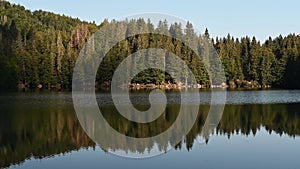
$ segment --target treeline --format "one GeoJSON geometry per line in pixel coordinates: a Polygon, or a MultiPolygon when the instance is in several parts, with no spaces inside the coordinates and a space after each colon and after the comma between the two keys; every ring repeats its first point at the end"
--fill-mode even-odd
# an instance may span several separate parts
{"type": "MultiPolygon", "coordinates": [[[[223,38],[211,38],[207,29],[203,35],[196,34],[191,23],[186,25],[174,24],[168,25],[167,21],[160,21],[156,27],[149,21],[141,19],[128,21],[124,21],[126,26],[119,28],[114,20],[110,22],[106,20],[99,25],[92,23],[85,22],[70,17],[58,15],[50,12],[41,11],[36,11],[32,12],[19,5],[14,5],[4,1],[0,1],[0,86],[1,90],[15,89],[19,88],[23,89],[27,88],[32,89],[40,88],[45,89],[57,88],[62,89],[71,89],[72,75],[74,66],[79,53],[85,43],[91,35],[104,25],[109,23],[116,26],[112,31],[119,29],[123,29],[128,33],[133,32],[137,27],[143,29],[159,33],[163,33],[174,37],[178,37],[193,41],[200,54],[203,50],[202,38],[209,38],[217,51],[224,67],[226,78],[224,81],[230,88],[265,88],[269,87],[284,88],[300,88],[300,63],[299,59],[300,45],[300,35],[291,34],[286,37],[279,36],[274,39],[270,38],[262,44],[254,37],[249,37],[235,38],[229,35],[223,38]]],[[[97,79],[99,86],[108,86],[114,70],[125,57],[139,50],[153,47],[166,49],[179,56],[184,60],[191,69],[195,75],[197,82],[204,87],[211,87],[211,81],[203,64],[184,44],[174,38],[149,34],[137,35],[139,36],[130,37],[121,42],[110,51],[99,68],[97,79]]],[[[157,84],[173,82],[172,77],[158,70],[150,69],[141,73],[133,79],[132,83],[157,84]]]]}
{"type": "Polygon", "coordinates": [[[78,19],[74,19],[66,16],[62,16],[49,12],[41,11],[41,10],[32,12],[19,5],[10,4],[9,2],[1,1],[0,4],[0,78],[1,76],[0,84],[1,90],[16,89],[18,85],[21,88],[42,88],[49,89],[54,87],[65,88],[70,88],[73,68],[80,49],[90,35],[100,27],[92,23],[83,22],[78,19]]]}

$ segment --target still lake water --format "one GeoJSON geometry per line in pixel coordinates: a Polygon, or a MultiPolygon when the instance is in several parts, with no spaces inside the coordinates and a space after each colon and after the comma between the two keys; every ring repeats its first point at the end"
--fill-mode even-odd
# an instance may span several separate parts
{"type": "MultiPolygon", "coordinates": [[[[227,103],[221,120],[216,130],[205,144],[198,142],[196,138],[200,133],[209,110],[209,92],[200,92],[201,103],[196,123],[183,141],[165,154],[156,157],[145,159],[127,159],[113,155],[104,151],[87,136],[81,127],[73,107],[71,93],[26,93],[0,94],[0,168],[52,169],[67,168],[161,168],[277,168],[300,168],[300,90],[265,90],[263,91],[227,91],[227,103]]],[[[137,137],[142,137],[160,132],[169,127],[176,118],[178,107],[178,99],[177,94],[172,92],[167,94],[170,104],[161,121],[145,126],[134,125],[127,121],[122,119],[116,122],[116,111],[106,99],[108,93],[97,94],[99,105],[103,105],[107,113],[102,113],[108,122],[121,133],[137,137]],[[152,128],[150,132],[146,127],[152,128]]],[[[146,109],[150,106],[142,106],[147,103],[148,94],[139,92],[130,94],[132,102],[138,104],[137,109],[146,109]]],[[[140,146],[136,151],[142,152],[152,147],[146,144],[140,146]]],[[[163,147],[166,145],[158,145],[163,147]]]]}

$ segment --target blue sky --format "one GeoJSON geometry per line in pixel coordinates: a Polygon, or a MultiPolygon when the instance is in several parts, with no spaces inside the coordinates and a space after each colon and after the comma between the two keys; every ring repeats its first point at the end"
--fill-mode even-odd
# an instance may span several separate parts
{"type": "Polygon", "coordinates": [[[218,1],[208,0],[203,1],[173,0],[153,0],[149,1],[135,0],[107,0],[103,1],[95,0],[77,0],[79,1],[69,0],[9,0],[10,2],[23,5],[28,9],[35,10],[41,9],[82,19],[88,21],[95,21],[100,24],[104,18],[115,19],[134,14],[148,12],[160,12],[177,16],[190,21],[198,28],[203,31],[207,27],[212,37],[219,36],[224,37],[229,33],[235,37],[239,37],[247,35],[252,36],[256,36],[259,40],[263,41],[270,36],[274,37],[280,34],[285,35],[289,33],[300,34],[300,1],[294,0],[277,1],[267,0],[253,0],[249,1],[233,0],[222,0],[218,1]]]}

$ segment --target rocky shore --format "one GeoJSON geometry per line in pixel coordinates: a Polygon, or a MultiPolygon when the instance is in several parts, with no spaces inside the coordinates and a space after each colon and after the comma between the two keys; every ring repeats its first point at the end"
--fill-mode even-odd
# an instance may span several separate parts
{"type": "Polygon", "coordinates": [[[154,89],[171,90],[177,90],[195,88],[201,89],[204,88],[228,88],[228,86],[224,83],[223,83],[220,85],[215,85],[207,86],[199,84],[195,84],[191,85],[187,84],[179,83],[174,84],[170,83],[163,83],[158,85],[156,84],[145,84],[133,83],[128,85],[131,90],[145,90],[150,89],[150,90],[154,89]]]}
{"type": "MultiPolygon", "coordinates": [[[[207,89],[211,88],[234,89],[268,89],[273,87],[269,85],[260,85],[259,83],[251,81],[250,82],[246,81],[244,81],[241,83],[237,82],[229,82],[229,84],[223,83],[219,85],[209,85],[195,84],[173,83],[151,84],[147,84],[131,83],[127,85],[120,86],[120,87],[125,89],[129,87],[130,90],[151,90],[156,89],[167,90],[171,90],[192,89],[207,89]]],[[[63,86],[61,84],[57,83],[56,85],[49,85],[51,84],[45,85],[39,84],[38,86],[34,87],[30,87],[26,84],[18,84],[18,87],[19,91],[25,91],[30,88],[30,89],[47,90],[56,90],[60,91],[63,90],[63,86]]],[[[109,91],[111,87],[111,86],[110,82],[106,82],[100,85],[97,82],[95,87],[96,89],[109,91]]]]}

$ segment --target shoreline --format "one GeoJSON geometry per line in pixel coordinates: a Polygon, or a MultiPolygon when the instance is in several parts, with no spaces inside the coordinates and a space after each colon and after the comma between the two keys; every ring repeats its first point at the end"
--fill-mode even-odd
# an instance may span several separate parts
{"type": "MultiPolygon", "coordinates": [[[[126,85],[120,86],[120,88],[125,90],[128,89],[131,91],[136,91],[153,90],[157,89],[169,91],[176,91],[192,89],[207,90],[213,89],[232,90],[265,90],[288,89],[286,88],[273,88],[272,86],[268,85],[263,86],[261,85],[251,85],[242,87],[238,87],[237,85],[232,86],[231,84],[230,86],[224,83],[220,85],[203,85],[199,84],[189,85],[168,83],[156,84],[145,84],[134,83],[126,85]]],[[[52,91],[72,91],[71,88],[63,88],[61,84],[51,85],[51,87],[44,87],[40,84],[36,87],[35,88],[31,88],[26,85],[22,84],[18,84],[18,85],[15,90],[7,90],[10,91],[17,91],[21,92],[34,91],[40,92],[39,91],[43,92],[52,91]]],[[[98,91],[110,91],[110,85],[109,83],[105,83],[105,85],[97,85],[96,83],[95,90],[98,91]]]]}

